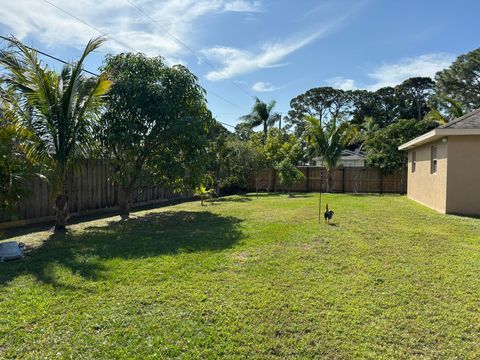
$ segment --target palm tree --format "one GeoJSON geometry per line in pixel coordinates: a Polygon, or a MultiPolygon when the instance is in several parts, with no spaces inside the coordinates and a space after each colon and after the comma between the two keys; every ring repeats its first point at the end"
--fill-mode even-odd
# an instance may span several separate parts
{"type": "Polygon", "coordinates": [[[56,223],[55,230],[64,230],[68,216],[67,174],[74,166],[78,164],[78,160],[86,156],[91,148],[95,122],[101,99],[111,85],[105,74],[95,77],[86,77],[82,71],[83,63],[86,57],[103,43],[104,38],[96,38],[89,41],[79,60],[71,64],[64,66],[60,73],[50,70],[40,62],[36,52],[15,39],[12,39],[12,49],[0,52],[0,63],[6,70],[3,79],[8,89],[15,92],[15,98],[20,100],[10,104],[35,136],[35,140],[31,147],[30,151],[41,157],[50,170],[53,189],[55,195],[56,223]]]}
{"type": "Polygon", "coordinates": [[[255,103],[250,113],[239,118],[244,121],[251,128],[263,125],[263,144],[265,144],[267,137],[268,132],[268,128],[273,126],[275,123],[281,119],[281,115],[273,111],[273,110],[277,102],[273,101],[267,104],[263,102],[257,97],[255,99],[255,103]]]}
{"type": "Polygon", "coordinates": [[[437,98],[437,105],[430,105],[431,109],[429,113],[426,114],[425,119],[436,122],[440,125],[445,124],[454,119],[463,116],[465,113],[463,109],[462,104],[454,99],[444,96],[439,95],[437,98]]]}
{"type": "Polygon", "coordinates": [[[321,157],[323,164],[327,171],[327,191],[331,191],[332,187],[332,171],[336,168],[342,152],[350,141],[354,136],[355,132],[348,122],[344,122],[339,125],[337,124],[337,120],[333,118],[325,124],[313,116],[306,116],[307,124],[307,140],[312,150],[313,155],[321,157]]]}

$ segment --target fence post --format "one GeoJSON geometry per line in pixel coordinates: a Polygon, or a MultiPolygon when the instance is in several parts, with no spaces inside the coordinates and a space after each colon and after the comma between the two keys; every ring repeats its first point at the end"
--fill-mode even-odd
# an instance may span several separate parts
{"type": "Polygon", "coordinates": [[[277,190],[276,177],[276,173],[274,169],[273,168],[271,169],[272,175],[272,187],[274,192],[278,191],[277,190]]]}
{"type": "Polygon", "coordinates": [[[309,192],[310,190],[310,167],[306,167],[306,191],[309,192]]]}
{"type": "Polygon", "coordinates": [[[383,194],[384,192],[384,175],[383,171],[380,170],[380,194],[383,194]]]}
{"type": "Polygon", "coordinates": [[[342,192],[345,193],[345,167],[343,167],[342,170],[342,192]]]}

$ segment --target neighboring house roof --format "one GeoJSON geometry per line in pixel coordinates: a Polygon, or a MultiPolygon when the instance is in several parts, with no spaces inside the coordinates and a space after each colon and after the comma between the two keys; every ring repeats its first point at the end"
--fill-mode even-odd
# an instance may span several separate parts
{"type": "MultiPolygon", "coordinates": [[[[341,160],[366,160],[366,155],[364,152],[360,151],[358,149],[354,151],[350,150],[343,150],[341,154],[341,160]]],[[[312,158],[317,161],[321,161],[321,157],[312,158]]]]}
{"type": "Polygon", "coordinates": [[[350,150],[346,149],[348,150],[343,150],[341,154],[341,157],[344,158],[352,159],[353,158],[364,159],[366,158],[366,154],[358,149],[354,151],[350,150]]]}
{"type": "Polygon", "coordinates": [[[437,128],[439,129],[480,129],[480,108],[474,111],[460,117],[437,128]]]}
{"type": "Polygon", "coordinates": [[[398,147],[399,150],[407,150],[439,139],[446,136],[475,135],[480,135],[480,109],[473,111],[437,128],[414,139],[398,147]]]}

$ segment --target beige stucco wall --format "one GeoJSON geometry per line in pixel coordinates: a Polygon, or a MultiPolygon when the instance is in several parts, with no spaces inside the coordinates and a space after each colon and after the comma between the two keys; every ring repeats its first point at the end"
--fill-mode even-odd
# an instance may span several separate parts
{"type": "Polygon", "coordinates": [[[449,148],[449,143],[441,142],[441,140],[416,147],[408,152],[409,161],[408,162],[407,193],[408,197],[416,201],[432,208],[438,211],[445,213],[447,209],[446,192],[447,194],[447,152],[449,148]],[[436,174],[431,174],[431,146],[437,146],[437,170],[436,174]],[[412,152],[416,152],[416,171],[412,174],[412,152]]]}
{"type": "Polygon", "coordinates": [[[480,215],[480,136],[450,136],[448,139],[448,164],[447,187],[446,213],[472,215],[480,215]]]}

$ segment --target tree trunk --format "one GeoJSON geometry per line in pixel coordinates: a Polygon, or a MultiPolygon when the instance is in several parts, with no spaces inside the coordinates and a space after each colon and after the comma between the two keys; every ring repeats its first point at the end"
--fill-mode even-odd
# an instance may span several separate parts
{"type": "Polygon", "coordinates": [[[332,192],[333,184],[332,169],[328,169],[327,172],[327,192],[332,192]]]}
{"type": "Polygon", "coordinates": [[[263,127],[263,144],[265,144],[267,139],[268,133],[268,126],[267,122],[264,122],[263,127]]]}
{"type": "Polygon", "coordinates": [[[65,231],[68,218],[69,218],[68,200],[68,196],[62,193],[56,197],[55,201],[55,205],[54,207],[56,211],[56,216],[55,231],[65,231]]]}
{"type": "Polygon", "coordinates": [[[267,191],[269,194],[271,190],[272,174],[273,170],[269,169],[268,178],[268,186],[267,191]]]}
{"type": "Polygon", "coordinates": [[[132,193],[132,189],[120,187],[119,190],[119,213],[122,219],[127,219],[129,218],[130,210],[131,197],[132,193]]]}
{"type": "Polygon", "coordinates": [[[418,121],[421,121],[421,103],[418,99],[417,102],[417,107],[418,117],[418,121]]]}
{"type": "Polygon", "coordinates": [[[217,198],[220,197],[220,189],[219,178],[217,177],[215,181],[214,187],[215,189],[216,194],[215,195],[217,198]]]}

